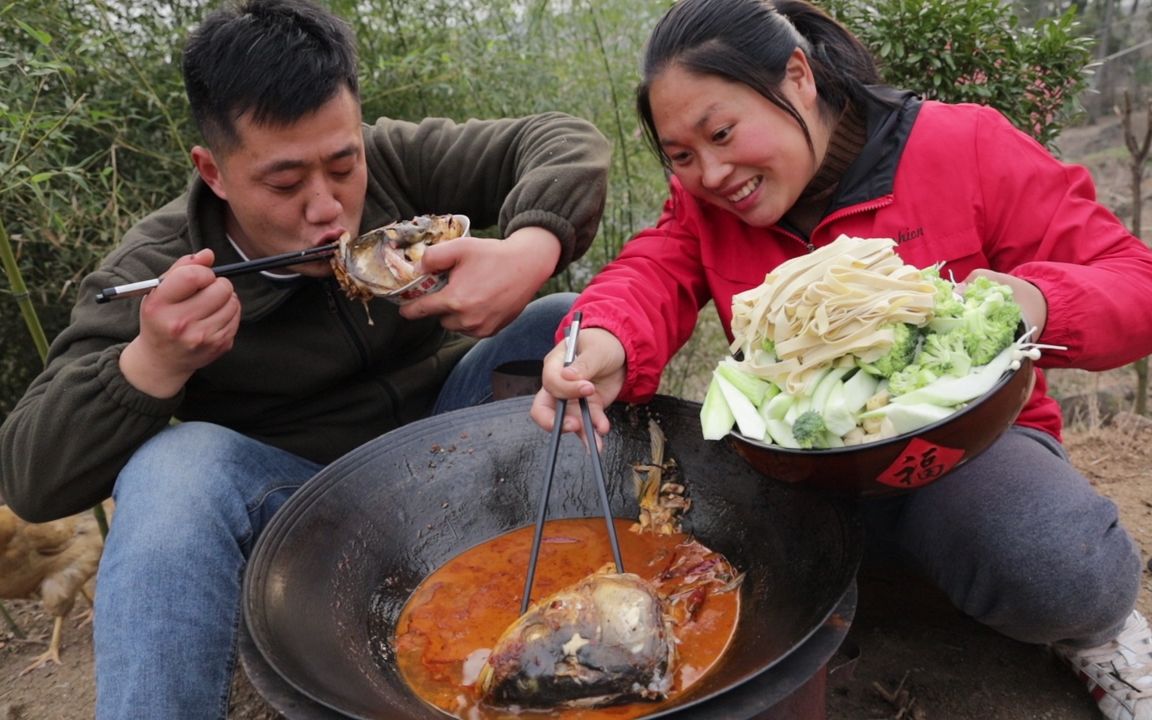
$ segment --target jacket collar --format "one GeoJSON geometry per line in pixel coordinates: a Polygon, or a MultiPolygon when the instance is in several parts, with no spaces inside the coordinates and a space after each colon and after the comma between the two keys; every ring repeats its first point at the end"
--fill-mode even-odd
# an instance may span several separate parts
{"type": "Polygon", "coordinates": [[[922,105],[922,100],[914,93],[885,86],[871,86],[864,108],[867,127],[867,140],[859,155],[846,171],[832,200],[825,212],[829,214],[837,210],[891,194],[894,184],[895,173],[917,115],[922,105]]]}
{"type": "MultiPolygon", "coordinates": [[[[217,265],[239,262],[244,260],[228,240],[225,227],[226,204],[197,176],[193,181],[189,191],[188,214],[189,242],[194,252],[208,247],[214,251],[217,265]]],[[[230,277],[241,303],[242,311],[241,322],[257,320],[269,314],[286,301],[302,284],[318,282],[316,279],[304,277],[286,280],[274,280],[257,272],[230,277]]]]}

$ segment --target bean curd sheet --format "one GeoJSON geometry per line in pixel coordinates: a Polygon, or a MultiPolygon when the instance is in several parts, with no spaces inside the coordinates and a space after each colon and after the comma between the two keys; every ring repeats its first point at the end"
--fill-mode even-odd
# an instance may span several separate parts
{"type": "MultiPolygon", "coordinates": [[[[630,532],[633,522],[616,519],[617,534],[626,571],[652,583],[659,592],[678,595],[679,616],[674,634],[678,658],[667,699],[659,703],[641,702],[590,709],[523,710],[516,708],[494,708],[483,704],[475,684],[481,668],[502,632],[520,616],[520,607],[531,548],[533,527],[524,527],[489,540],[458,555],[426,578],[412,595],[399,616],[393,641],[397,665],[405,681],[420,698],[450,715],[465,719],[503,718],[520,715],[578,720],[637,718],[655,712],[676,701],[718,661],[733,636],[739,615],[738,577],[725,591],[705,592],[703,585],[687,592],[669,586],[670,567],[683,567],[687,556],[700,567],[725,560],[682,533],[663,534],[630,532]]],[[[548,520],[545,526],[532,592],[534,602],[583,579],[612,559],[611,549],[602,518],[548,520]]],[[[687,584],[698,581],[694,570],[687,584]]]]}

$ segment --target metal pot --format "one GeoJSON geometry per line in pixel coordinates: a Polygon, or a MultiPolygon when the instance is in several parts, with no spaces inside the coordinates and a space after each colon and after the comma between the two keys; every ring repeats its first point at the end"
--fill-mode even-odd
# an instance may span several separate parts
{"type": "MultiPolygon", "coordinates": [[[[244,582],[244,608],[248,632],[262,662],[310,703],[353,718],[444,718],[412,693],[396,670],[389,642],[395,621],[412,591],[427,575],[461,551],[504,532],[533,523],[547,452],[547,434],[528,419],[529,398],[514,398],[417,421],[374,440],[324,469],[283,507],[257,543],[244,582]]],[[[724,697],[739,698],[733,691],[781,663],[823,627],[851,591],[860,555],[861,531],[850,503],[763,479],[724,443],[704,441],[699,428],[699,405],[660,396],[647,406],[611,408],[613,431],[605,439],[603,456],[613,513],[620,518],[639,515],[629,468],[650,458],[647,417],[655,417],[667,437],[666,456],[676,460],[693,507],[685,516],[685,528],[746,572],[737,634],[718,666],[674,704],[655,706],[649,717],[736,718],[724,697]]],[[[559,450],[548,518],[597,516],[600,509],[588,456],[575,436],[565,436],[559,450]]],[[[816,673],[831,651],[801,670],[816,673]]]]}

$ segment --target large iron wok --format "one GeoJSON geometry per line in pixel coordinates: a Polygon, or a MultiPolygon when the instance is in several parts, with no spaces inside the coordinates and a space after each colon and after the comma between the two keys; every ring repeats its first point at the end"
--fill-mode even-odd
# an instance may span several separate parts
{"type": "MultiPolygon", "coordinates": [[[[244,613],[251,640],[265,665],[306,700],[352,718],[444,718],[412,693],[395,667],[389,641],[395,621],[412,591],[427,575],[459,552],[497,535],[533,522],[547,454],[548,435],[528,419],[529,398],[513,398],[420,421],[386,434],[333,463],[302,488],[279,512],[255,546],[244,583],[244,613]]],[[[746,572],[737,634],[718,667],[672,705],[655,706],[649,717],[675,715],[702,719],[737,717],[720,703],[726,693],[780,663],[817,631],[851,591],[860,556],[861,530],[849,503],[762,478],[724,443],[708,442],[700,437],[699,405],[660,396],[647,406],[612,407],[613,431],[605,438],[603,458],[613,512],[618,518],[638,516],[630,466],[650,459],[649,417],[655,417],[667,437],[666,455],[677,461],[692,504],[684,527],[746,572]]],[[[547,517],[595,517],[601,511],[588,456],[576,436],[566,435],[561,443],[547,517]]],[[[815,674],[826,655],[807,671],[815,674]]]]}

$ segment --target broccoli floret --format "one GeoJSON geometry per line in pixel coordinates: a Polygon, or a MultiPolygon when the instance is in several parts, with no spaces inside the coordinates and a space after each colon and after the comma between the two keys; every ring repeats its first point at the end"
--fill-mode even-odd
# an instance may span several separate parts
{"type": "Polygon", "coordinates": [[[953,283],[942,278],[939,272],[939,266],[933,266],[921,271],[922,277],[933,284],[935,288],[932,327],[943,331],[955,326],[956,322],[962,315],[965,309],[961,297],[957,292],[953,283]]]}
{"type": "Polygon", "coordinates": [[[889,377],[889,389],[893,396],[901,395],[924,386],[944,376],[952,376],[961,377],[969,373],[973,365],[966,347],[965,340],[968,334],[959,330],[945,333],[930,332],[924,335],[920,349],[913,363],[889,377]]]}
{"type": "Polygon", "coordinates": [[[963,293],[963,301],[966,307],[970,308],[978,306],[989,300],[1000,302],[1013,297],[1011,289],[1006,286],[996,282],[985,276],[977,276],[966,282],[963,293]]]}
{"type": "Polygon", "coordinates": [[[971,279],[962,295],[961,314],[934,318],[922,339],[919,350],[912,363],[889,377],[889,390],[895,397],[927,385],[944,376],[964,377],[975,367],[987,364],[1015,340],[1021,319],[1021,312],[1008,287],[982,276],[971,279]]]}
{"type": "Polygon", "coordinates": [[[973,365],[965,340],[965,334],[961,332],[950,332],[948,333],[929,333],[924,336],[920,351],[915,360],[915,364],[928,368],[939,376],[949,375],[961,377],[969,373],[973,365]]]}
{"type": "Polygon", "coordinates": [[[869,362],[857,362],[858,366],[870,373],[877,376],[887,378],[909,366],[915,357],[920,337],[919,329],[915,326],[904,323],[897,323],[890,326],[893,332],[893,342],[888,352],[876,360],[869,362]]]}
{"type": "Polygon", "coordinates": [[[965,348],[976,366],[987,364],[1015,340],[1022,317],[1019,306],[1015,302],[1010,288],[982,276],[972,280],[965,289],[964,298],[965,310],[962,320],[965,348]]]}
{"type": "Polygon", "coordinates": [[[888,380],[888,391],[893,396],[898,396],[927,385],[938,379],[939,375],[930,368],[917,364],[913,364],[904,369],[893,374],[888,380]]]}
{"type": "Polygon", "coordinates": [[[827,430],[823,416],[815,410],[807,410],[796,417],[792,427],[793,437],[801,448],[810,449],[824,446],[824,436],[827,430]]]}

